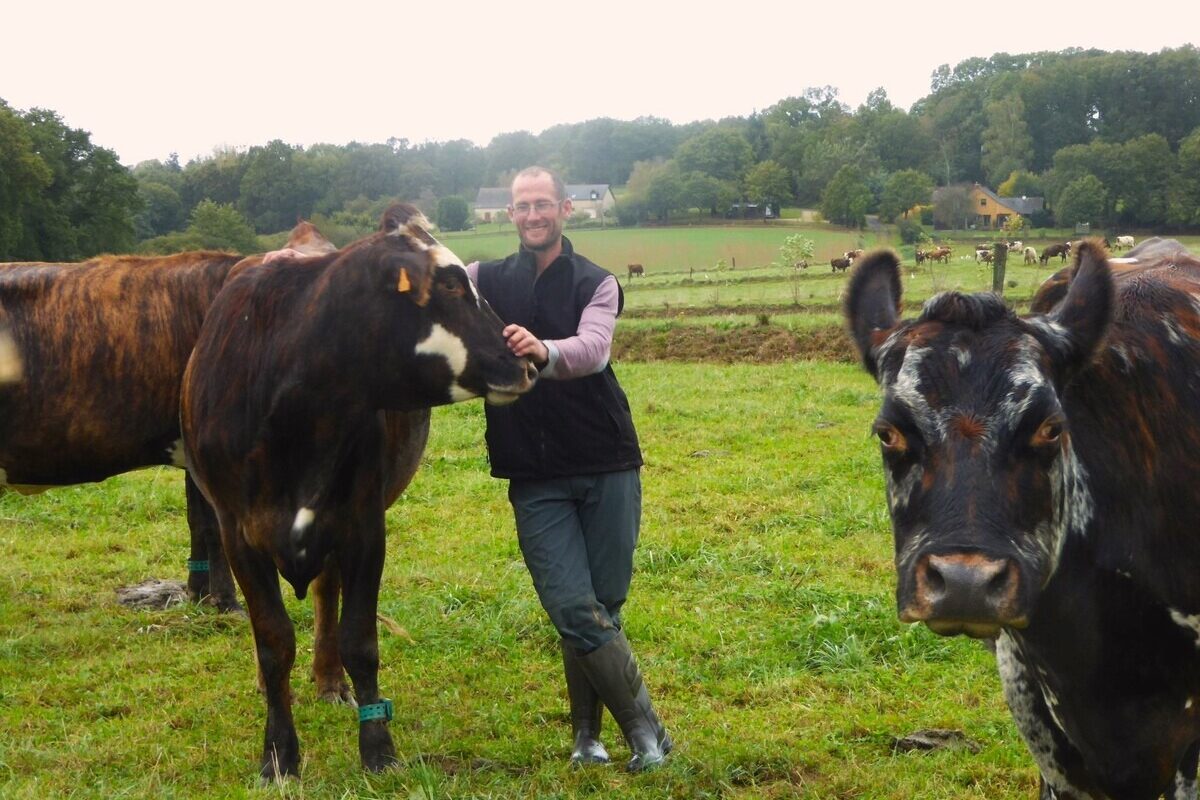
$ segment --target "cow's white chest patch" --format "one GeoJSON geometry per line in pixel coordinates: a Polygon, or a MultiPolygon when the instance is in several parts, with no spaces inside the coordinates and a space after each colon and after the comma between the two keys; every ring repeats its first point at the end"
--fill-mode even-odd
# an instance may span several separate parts
{"type": "Polygon", "coordinates": [[[1171,618],[1173,622],[1182,627],[1189,630],[1197,639],[1196,643],[1197,649],[1200,649],[1200,615],[1185,615],[1174,609],[1168,609],[1171,618]]]}
{"type": "Polygon", "coordinates": [[[298,535],[303,533],[312,523],[315,518],[315,513],[312,509],[305,507],[301,507],[298,511],[295,517],[292,528],[293,533],[298,535]]]}

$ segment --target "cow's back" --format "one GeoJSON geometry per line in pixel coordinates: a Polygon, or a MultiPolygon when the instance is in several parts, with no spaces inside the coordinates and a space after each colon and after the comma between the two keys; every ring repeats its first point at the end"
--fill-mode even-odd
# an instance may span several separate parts
{"type": "Polygon", "coordinates": [[[137,467],[181,460],[172,447],[177,440],[180,379],[207,309],[239,255],[203,252],[163,257],[107,257],[78,264],[0,264],[0,326],[9,327],[22,364],[21,381],[0,388],[0,465],[9,484],[58,485],[97,480],[137,467]]]}

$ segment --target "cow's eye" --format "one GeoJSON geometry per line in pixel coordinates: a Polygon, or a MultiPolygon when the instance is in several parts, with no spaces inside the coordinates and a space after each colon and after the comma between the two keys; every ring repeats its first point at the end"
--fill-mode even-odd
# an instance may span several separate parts
{"type": "Polygon", "coordinates": [[[874,427],[874,433],[879,439],[885,451],[893,453],[904,453],[907,449],[907,441],[902,432],[892,424],[884,422],[877,422],[874,427]]]}
{"type": "Polygon", "coordinates": [[[465,293],[465,289],[461,282],[450,279],[446,279],[438,283],[441,289],[448,294],[454,297],[462,297],[465,293]]]}
{"type": "Polygon", "coordinates": [[[1045,420],[1037,430],[1032,438],[1031,443],[1034,447],[1041,447],[1055,445],[1060,441],[1064,428],[1062,417],[1052,417],[1045,420]]]}

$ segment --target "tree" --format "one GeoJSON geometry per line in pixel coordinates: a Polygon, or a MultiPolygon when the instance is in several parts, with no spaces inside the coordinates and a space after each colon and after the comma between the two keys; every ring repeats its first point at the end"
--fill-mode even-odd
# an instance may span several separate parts
{"type": "Polygon", "coordinates": [[[682,188],[683,198],[687,208],[707,209],[714,217],[739,199],[740,195],[735,185],[722,181],[700,172],[692,172],[682,177],[682,188]]]}
{"type": "Polygon", "coordinates": [[[909,210],[918,205],[928,203],[933,190],[933,180],[920,170],[908,169],[894,173],[887,179],[881,195],[880,204],[880,216],[886,221],[893,221],[899,216],[907,217],[909,210]]]}
{"type": "Polygon", "coordinates": [[[779,259],[778,263],[791,268],[802,261],[806,262],[814,258],[815,248],[814,240],[800,234],[793,234],[785,239],[779,250],[779,259]]]}
{"type": "Polygon", "coordinates": [[[1095,175],[1087,175],[1073,181],[1061,193],[1055,207],[1055,217],[1058,224],[1064,227],[1071,227],[1079,223],[1090,223],[1094,225],[1102,225],[1106,222],[1104,215],[1107,202],[1107,192],[1102,182],[1095,175]]]}
{"type": "Polygon", "coordinates": [[[199,249],[226,249],[245,254],[258,249],[258,240],[251,225],[232,205],[220,204],[210,200],[205,200],[200,202],[192,212],[190,224],[186,232],[199,249]]]}
{"type": "Polygon", "coordinates": [[[1042,180],[1034,173],[1024,170],[1014,170],[1007,179],[996,187],[997,194],[1002,197],[1045,197],[1045,190],[1042,180]]]}
{"type": "Polygon", "coordinates": [[[299,218],[312,214],[316,191],[314,186],[307,185],[295,159],[297,149],[279,140],[273,140],[266,145],[251,148],[246,157],[246,167],[241,180],[237,206],[260,232],[272,232],[291,228],[299,218]]]}
{"type": "Polygon", "coordinates": [[[42,193],[52,180],[52,173],[35,151],[24,121],[0,99],[0,260],[31,260],[43,257],[37,248],[33,215],[41,203],[42,193]]]}
{"type": "Polygon", "coordinates": [[[865,223],[865,215],[873,198],[860,169],[853,165],[846,165],[840,169],[826,188],[821,201],[821,213],[830,221],[847,226],[862,227],[865,223]]]}
{"type": "Polygon", "coordinates": [[[942,188],[935,194],[933,214],[935,226],[944,229],[966,228],[973,215],[970,191],[966,186],[957,185],[942,188]]]}
{"type": "Polygon", "coordinates": [[[753,162],[753,150],[742,133],[725,128],[714,127],[682,143],[677,150],[674,159],[682,173],[699,171],[715,178],[740,184],[746,171],[753,162]]]}
{"type": "Polygon", "coordinates": [[[745,179],[746,195],[749,200],[770,205],[778,216],[784,204],[792,199],[793,195],[789,173],[780,165],[770,159],[753,166],[747,173],[745,179]]]}
{"type": "Polygon", "coordinates": [[[1171,193],[1171,206],[1169,212],[1169,221],[1175,224],[1190,225],[1200,225],[1200,126],[1180,143],[1177,159],[1178,167],[1171,193]]]}
{"type": "Polygon", "coordinates": [[[457,231],[466,230],[470,227],[468,223],[470,213],[467,201],[459,196],[442,197],[438,203],[436,221],[439,228],[444,231],[457,231]]]}
{"type": "Polygon", "coordinates": [[[988,124],[982,136],[982,164],[989,182],[994,185],[1016,170],[1025,168],[1032,160],[1032,140],[1024,119],[1025,107],[1019,93],[1014,92],[1001,100],[990,103],[985,108],[988,124]]]}

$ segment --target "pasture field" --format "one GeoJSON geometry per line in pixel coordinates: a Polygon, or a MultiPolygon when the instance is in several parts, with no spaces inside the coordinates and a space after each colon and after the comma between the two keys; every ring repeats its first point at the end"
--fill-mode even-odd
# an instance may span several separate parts
{"type": "MultiPolygon", "coordinates": [[[[624,278],[627,263],[642,263],[649,275],[659,272],[685,272],[689,269],[710,269],[722,260],[739,268],[766,265],[777,259],[779,248],[787,237],[799,233],[813,239],[816,245],[816,258],[824,261],[828,270],[828,260],[856,247],[869,248],[886,242],[875,234],[828,226],[788,224],[738,223],[739,224],[596,229],[592,228],[566,229],[565,233],[580,253],[624,278]]],[[[517,236],[511,223],[499,231],[489,225],[478,231],[461,233],[438,233],[439,238],[466,262],[504,257],[516,250],[517,236]]]]}
{"type": "MultiPolygon", "coordinates": [[[[1027,800],[1037,794],[1037,775],[1003,704],[992,656],[976,641],[942,638],[895,620],[891,547],[877,446],[868,434],[878,397],[871,379],[852,365],[794,362],[762,366],[620,362],[616,368],[628,392],[646,456],[644,524],[626,622],[660,713],[678,746],[663,770],[633,777],[617,767],[570,770],[567,709],[555,634],[538,605],[518,549],[503,484],[487,476],[479,402],[437,409],[424,465],[407,493],[388,513],[388,554],[381,596],[381,687],[397,708],[391,728],[403,766],[382,775],[360,771],[353,711],[317,702],[307,674],[311,656],[312,603],[288,600],[299,633],[294,706],[304,759],[302,781],[259,789],[256,776],[264,720],[246,619],[184,604],[155,612],[118,606],[113,590],[151,578],[182,578],[187,542],[181,473],[154,469],[32,497],[0,496],[0,797],[9,798],[554,798],[858,798],[1027,800]],[[930,727],[960,730],[978,749],[896,753],[894,739],[930,727]]],[[[607,717],[604,738],[620,763],[628,752],[607,717]]]]}

